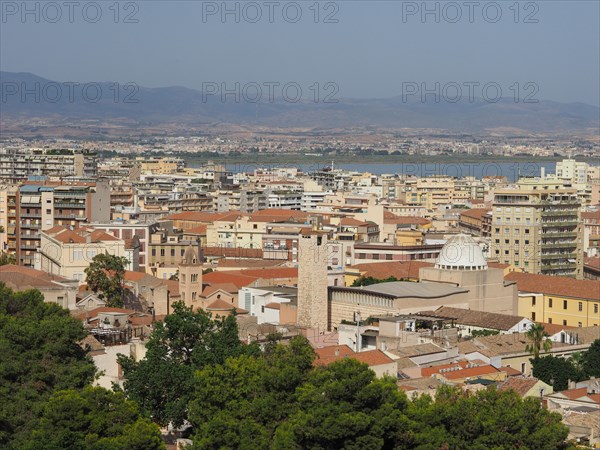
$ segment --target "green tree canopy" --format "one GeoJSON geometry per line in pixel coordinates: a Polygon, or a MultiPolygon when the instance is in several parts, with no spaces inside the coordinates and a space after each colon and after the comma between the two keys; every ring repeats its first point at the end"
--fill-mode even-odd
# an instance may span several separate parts
{"type": "Polygon", "coordinates": [[[314,353],[304,338],[293,338],[288,345],[270,343],[267,351],[258,357],[245,355],[227,359],[223,365],[210,365],[196,373],[194,396],[190,404],[189,420],[194,427],[194,448],[211,449],[231,448],[250,449],[365,449],[471,449],[480,450],[510,448],[523,448],[544,450],[561,449],[568,433],[559,416],[541,407],[537,399],[522,399],[513,392],[499,392],[492,388],[474,394],[464,393],[458,388],[442,387],[435,398],[424,396],[409,401],[392,378],[377,379],[368,366],[351,358],[343,359],[324,367],[310,367],[314,353]]]}
{"type": "Polygon", "coordinates": [[[80,388],[91,382],[95,373],[95,367],[84,351],[77,343],[86,336],[81,322],[72,318],[68,311],[55,304],[44,303],[43,295],[36,290],[15,293],[0,283],[0,448],[19,448],[23,439],[28,436],[43,411],[44,405],[54,390],[80,388]]]}
{"type": "Polygon", "coordinates": [[[207,366],[223,364],[228,357],[239,356],[243,354],[258,354],[260,351],[257,345],[245,345],[239,339],[236,319],[232,316],[213,319],[210,313],[200,310],[194,311],[179,301],[173,304],[173,313],[166,316],[164,323],[157,323],[147,343],[145,359],[137,362],[130,357],[119,355],[118,359],[123,369],[125,391],[130,398],[136,401],[147,414],[157,423],[165,425],[171,422],[176,425],[182,425],[187,417],[187,409],[193,390],[194,372],[207,366]]]}
{"type": "Polygon", "coordinates": [[[123,393],[110,391],[100,387],[89,386],[81,390],[67,390],[55,392],[46,404],[42,417],[38,425],[22,448],[26,450],[58,450],[67,449],[90,450],[157,450],[165,448],[159,428],[149,420],[141,417],[137,405],[133,402],[125,399],[123,393]]]}
{"type": "Polygon", "coordinates": [[[95,256],[89,266],[85,269],[86,279],[89,288],[101,298],[106,301],[108,306],[115,307],[122,307],[125,289],[124,284],[125,267],[129,264],[127,258],[102,253],[95,256]]]}
{"type": "Polygon", "coordinates": [[[541,405],[538,399],[530,398],[521,399],[514,391],[498,391],[493,387],[479,391],[474,394],[462,391],[458,388],[443,387],[438,390],[435,400],[424,395],[409,405],[409,415],[415,424],[413,440],[409,448],[424,449],[461,449],[478,450],[520,448],[534,450],[562,449],[568,434],[568,428],[561,423],[561,415],[550,412],[541,405]]]}
{"type": "MultiPolygon", "coordinates": [[[[2,251],[0,253],[0,266],[11,264],[16,264],[16,260],[15,255],[7,253],[8,252],[2,251]]],[[[2,232],[0,229],[0,233],[2,232]]]]}
{"type": "Polygon", "coordinates": [[[381,283],[399,281],[404,281],[403,279],[399,279],[394,276],[389,277],[384,279],[380,279],[369,276],[367,277],[362,276],[353,281],[352,286],[356,287],[361,286],[367,286],[381,283]]]}
{"type": "Polygon", "coordinates": [[[533,376],[553,386],[554,390],[557,391],[568,389],[568,381],[580,381],[584,375],[578,371],[571,360],[566,359],[549,355],[541,358],[536,358],[532,360],[533,376]]]}
{"type": "Polygon", "coordinates": [[[600,377],[600,339],[597,339],[592,343],[590,347],[584,355],[583,370],[584,373],[587,378],[594,376],[595,377],[600,377]]]}

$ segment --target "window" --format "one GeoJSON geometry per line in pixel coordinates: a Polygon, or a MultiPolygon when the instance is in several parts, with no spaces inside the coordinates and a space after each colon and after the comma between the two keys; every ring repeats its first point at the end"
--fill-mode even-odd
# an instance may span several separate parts
{"type": "Polygon", "coordinates": [[[510,229],[509,228],[505,228],[504,230],[504,234],[508,234],[510,233],[510,229]]]}
{"type": "Polygon", "coordinates": [[[578,322],[578,327],[582,327],[582,322],[578,322]]]}
{"type": "Polygon", "coordinates": [[[510,242],[510,240],[509,239],[505,239],[504,243],[507,244],[511,243],[510,242]]]}
{"type": "Polygon", "coordinates": [[[191,282],[197,282],[198,280],[198,274],[191,274],[191,282]]]}
{"type": "Polygon", "coordinates": [[[154,248],[152,248],[151,253],[152,256],[156,256],[156,249],[154,248]]]}
{"type": "Polygon", "coordinates": [[[521,363],[521,371],[524,375],[526,371],[526,363],[521,363]]]}
{"type": "Polygon", "coordinates": [[[265,311],[265,307],[263,306],[261,306],[261,313],[264,313],[265,311]]]}
{"type": "Polygon", "coordinates": [[[391,254],[386,254],[385,257],[386,255],[386,260],[391,260],[393,259],[393,255],[391,254]]]}
{"type": "Polygon", "coordinates": [[[525,234],[529,234],[530,232],[530,230],[529,229],[525,229],[525,234]]]}
{"type": "Polygon", "coordinates": [[[567,300],[564,300],[563,303],[563,309],[567,309],[568,308],[568,304],[567,300]]]}
{"type": "Polygon", "coordinates": [[[51,209],[46,209],[46,214],[51,214],[51,209]]]}
{"type": "Polygon", "coordinates": [[[536,306],[536,299],[534,296],[532,299],[532,306],[536,306]]]}
{"type": "Polygon", "coordinates": [[[525,245],[529,245],[529,240],[525,240],[525,245]]]}
{"type": "Polygon", "coordinates": [[[515,241],[515,245],[519,245],[520,242],[519,239],[516,239],[515,241]]]}
{"type": "Polygon", "coordinates": [[[563,320],[563,325],[566,326],[567,326],[567,320],[563,320]]]}
{"type": "Polygon", "coordinates": [[[552,308],[553,303],[553,299],[551,298],[549,298],[548,305],[549,308],[552,308]]]}
{"type": "Polygon", "coordinates": [[[498,239],[496,239],[495,242],[497,244],[499,244],[500,240],[498,239]]]}
{"type": "Polygon", "coordinates": [[[599,308],[598,304],[594,304],[594,313],[597,314],[599,309],[599,308]]]}
{"type": "Polygon", "coordinates": [[[175,250],[173,247],[170,252],[171,257],[175,257],[175,250]]]}
{"type": "Polygon", "coordinates": [[[500,233],[500,228],[495,228],[495,233],[500,233]]]}
{"type": "Polygon", "coordinates": [[[552,318],[550,317],[548,317],[548,323],[551,324],[552,324],[552,318]]]}
{"type": "Polygon", "coordinates": [[[583,311],[583,304],[582,302],[578,302],[578,311],[581,312],[583,311]]]}

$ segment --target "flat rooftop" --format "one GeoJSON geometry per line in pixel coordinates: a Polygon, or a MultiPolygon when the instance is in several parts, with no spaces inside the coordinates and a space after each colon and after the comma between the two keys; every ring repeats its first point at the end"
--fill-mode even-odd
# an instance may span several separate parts
{"type": "Polygon", "coordinates": [[[430,283],[400,282],[393,282],[381,283],[368,286],[358,287],[329,287],[334,291],[345,291],[360,292],[386,296],[392,298],[425,298],[423,299],[438,298],[468,292],[468,290],[454,286],[440,283],[430,283]]]}

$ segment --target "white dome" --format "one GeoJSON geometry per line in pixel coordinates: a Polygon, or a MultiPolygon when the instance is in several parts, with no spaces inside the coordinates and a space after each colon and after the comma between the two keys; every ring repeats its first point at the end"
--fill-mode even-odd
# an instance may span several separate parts
{"type": "Polygon", "coordinates": [[[482,251],[480,247],[471,236],[460,234],[449,239],[442,249],[436,261],[435,267],[439,269],[460,270],[486,270],[488,267],[482,251]]]}

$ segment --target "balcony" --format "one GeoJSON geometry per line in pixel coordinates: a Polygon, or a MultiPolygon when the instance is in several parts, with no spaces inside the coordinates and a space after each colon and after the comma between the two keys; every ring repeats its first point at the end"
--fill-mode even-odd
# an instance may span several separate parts
{"type": "Polygon", "coordinates": [[[542,253],[541,255],[541,259],[542,261],[552,259],[576,259],[577,255],[574,253],[548,253],[546,254],[542,253]]]}
{"type": "Polygon", "coordinates": [[[71,202],[59,202],[55,201],[54,206],[56,208],[61,208],[72,209],[76,208],[77,209],[81,209],[81,208],[85,209],[86,205],[85,203],[71,202]]]}
{"type": "Polygon", "coordinates": [[[20,238],[23,239],[27,240],[40,239],[40,234],[38,233],[34,233],[36,234],[20,234],[20,238]]]}
{"type": "Polygon", "coordinates": [[[546,242],[541,244],[541,248],[544,249],[554,249],[569,248],[573,248],[577,247],[578,243],[574,241],[572,242],[566,242],[552,243],[546,242]]]}
{"type": "Polygon", "coordinates": [[[559,270],[572,269],[576,269],[578,264],[574,263],[561,263],[557,262],[552,264],[547,264],[541,265],[541,270],[559,270]]]}
{"type": "Polygon", "coordinates": [[[87,217],[83,215],[65,214],[57,214],[53,217],[56,219],[78,220],[85,220],[88,218],[87,217]]]}
{"type": "Polygon", "coordinates": [[[41,218],[41,214],[37,213],[24,213],[19,215],[21,216],[19,217],[24,218],[41,218]]]}
{"type": "Polygon", "coordinates": [[[22,250],[36,250],[40,247],[36,245],[21,245],[18,247],[22,250]]]}
{"type": "Polygon", "coordinates": [[[569,231],[553,231],[551,232],[547,231],[543,233],[542,237],[552,237],[571,238],[575,238],[579,237],[577,232],[569,231]]]}
{"type": "Polygon", "coordinates": [[[562,226],[566,227],[577,226],[579,225],[579,221],[575,220],[573,221],[546,221],[542,222],[542,228],[558,227],[562,226]]]}
{"type": "Polygon", "coordinates": [[[32,224],[22,223],[20,226],[21,229],[39,229],[41,228],[41,224],[32,224]]]}
{"type": "Polygon", "coordinates": [[[560,217],[569,216],[573,216],[577,218],[578,214],[577,210],[546,210],[542,212],[542,216],[560,217]]]}

